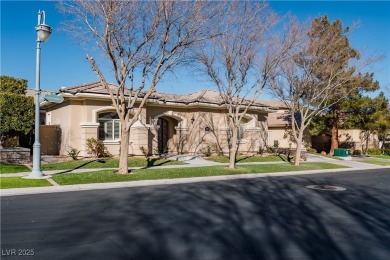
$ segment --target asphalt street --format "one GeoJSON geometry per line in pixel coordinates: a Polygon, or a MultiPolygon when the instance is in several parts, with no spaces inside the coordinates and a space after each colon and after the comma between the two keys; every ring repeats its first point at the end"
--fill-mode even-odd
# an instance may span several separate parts
{"type": "Polygon", "coordinates": [[[7,259],[225,259],[351,259],[355,260],[390,259],[390,168],[372,170],[279,177],[272,177],[196,183],[58,193],[1,197],[1,259],[7,259]],[[344,187],[346,191],[326,191],[307,189],[306,185],[334,185],[344,187]]]}

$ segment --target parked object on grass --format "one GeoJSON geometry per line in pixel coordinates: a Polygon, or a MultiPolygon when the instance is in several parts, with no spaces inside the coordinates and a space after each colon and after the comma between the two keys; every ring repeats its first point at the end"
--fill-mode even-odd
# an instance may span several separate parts
{"type": "Polygon", "coordinates": [[[69,150],[67,151],[69,156],[74,160],[77,160],[77,158],[80,152],[79,150],[73,147],[69,147],[69,150]]]}

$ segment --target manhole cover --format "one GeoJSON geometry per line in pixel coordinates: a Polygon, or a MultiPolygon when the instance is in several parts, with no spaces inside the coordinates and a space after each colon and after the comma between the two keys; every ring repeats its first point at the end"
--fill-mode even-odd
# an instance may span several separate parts
{"type": "Polygon", "coordinates": [[[307,185],[309,186],[304,186],[307,188],[317,190],[334,191],[345,191],[346,189],[346,188],[338,186],[328,185],[307,185]]]}

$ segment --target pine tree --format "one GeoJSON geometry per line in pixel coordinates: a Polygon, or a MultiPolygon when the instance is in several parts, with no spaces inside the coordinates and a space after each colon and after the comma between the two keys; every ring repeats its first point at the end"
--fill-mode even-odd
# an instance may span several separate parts
{"type": "MultiPolygon", "coordinates": [[[[316,65],[316,75],[319,79],[324,80],[331,79],[337,77],[345,77],[345,75],[351,75],[350,80],[340,85],[334,92],[331,98],[332,106],[327,109],[324,115],[316,119],[312,124],[312,129],[311,134],[318,134],[322,132],[329,132],[331,135],[331,149],[330,154],[333,154],[334,149],[338,147],[338,131],[343,125],[344,120],[342,110],[345,105],[345,101],[353,103],[357,99],[364,93],[368,91],[373,91],[379,89],[379,84],[373,78],[373,74],[368,73],[364,74],[359,73],[352,77],[357,69],[349,64],[353,61],[360,59],[360,55],[358,51],[351,47],[348,39],[349,27],[344,29],[340,20],[336,20],[332,23],[328,20],[327,16],[317,18],[313,21],[311,30],[308,36],[314,41],[318,41],[319,44],[326,44],[326,39],[332,39],[333,43],[336,40],[338,44],[334,45],[332,52],[327,51],[317,53],[318,56],[322,56],[323,62],[319,61],[316,65]],[[327,69],[325,64],[329,61],[338,65],[339,73],[335,74],[327,69]]],[[[324,46],[316,46],[317,50],[328,49],[324,46]]]]}
{"type": "Polygon", "coordinates": [[[390,127],[390,115],[388,109],[389,103],[382,91],[377,97],[373,98],[366,96],[360,96],[360,98],[356,98],[353,102],[344,102],[342,107],[345,117],[344,128],[356,128],[360,129],[364,131],[363,138],[364,143],[363,146],[364,147],[363,151],[366,155],[368,151],[368,146],[370,139],[371,133],[377,133],[380,138],[384,137],[388,131],[390,127]]]}

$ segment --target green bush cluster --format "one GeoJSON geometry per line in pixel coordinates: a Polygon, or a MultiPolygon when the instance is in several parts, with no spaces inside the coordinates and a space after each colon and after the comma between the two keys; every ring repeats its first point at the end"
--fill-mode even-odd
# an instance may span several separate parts
{"type": "Polygon", "coordinates": [[[25,137],[31,134],[34,126],[34,99],[25,95],[27,88],[27,80],[1,75],[0,80],[0,142],[3,142],[4,147],[12,147],[19,146],[19,137],[25,137]]]}
{"type": "Polygon", "coordinates": [[[382,154],[382,150],[379,148],[369,148],[368,150],[368,154],[373,155],[380,155],[382,154]]]}
{"type": "Polygon", "coordinates": [[[390,143],[386,143],[385,145],[384,143],[383,152],[384,154],[389,155],[390,155],[390,143]]]}
{"type": "Polygon", "coordinates": [[[93,155],[93,156],[97,158],[104,157],[110,157],[111,155],[108,151],[106,147],[104,146],[103,142],[94,138],[90,138],[86,140],[86,144],[88,151],[88,153],[93,155]]]}
{"type": "Polygon", "coordinates": [[[353,155],[362,155],[362,151],[360,150],[354,150],[352,154],[353,155]]]}
{"type": "Polygon", "coordinates": [[[15,147],[19,146],[19,137],[17,136],[6,136],[4,139],[3,144],[1,144],[5,147],[15,147]]]}

